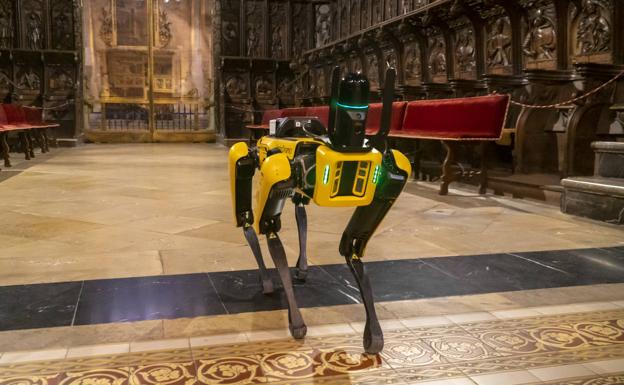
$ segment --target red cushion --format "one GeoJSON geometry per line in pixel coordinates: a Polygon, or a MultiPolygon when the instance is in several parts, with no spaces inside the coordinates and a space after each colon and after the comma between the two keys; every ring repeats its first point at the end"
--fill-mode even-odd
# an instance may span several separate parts
{"type": "MultiPolygon", "coordinates": [[[[366,124],[366,135],[374,135],[380,128],[381,119],[382,103],[371,103],[369,106],[366,124]]],[[[392,114],[390,128],[390,132],[401,130],[404,117],[406,102],[393,102],[392,107],[392,114]]]]}
{"type": "Polygon", "coordinates": [[[2,107],[4,106],[0,107],[0,125],[8,125],[8,121],[4,108],[2,107]]]}
{"type": "Polygon", "coordinates": [[[261,125],[268,125],[270,120],[275,119],[282,117],[282,111],[284,110],[275,109],[271,109],[273,110],[265,110],[263,113],[261,125]]]}
{"type": "Polygon", "coordinates": [[[303,107],[297,107],[293,108],[286,108],[281,110],[282,112],[282,116],[280,117],[303,117],[307,116],[307,108],[303,107]]]}
{"type": "Polygon", "coordinates": [[[6,115],[7,120],[9,125],[22,125],[26,124],[26,120],[24,111],[22,106],[14,104],[2,104],[2,106],[6,115]]]}
{"type": "Polygon", "coordinates": [[[328,126],[329,114],[329,106],[313,106],[311,107],[307,107],[306,110],[305,116],[313,117],[317,117],[322,123],[326,128],[328,126]]]}
{"type": "Polygon", "coordinates": [[[505,120],[510,95],[490,95],[476,97],[436,100],[422,100],[409,102],[406,109],[402,133],[425,138],[448,139],[496,139],[500,137],[505,120]]]}

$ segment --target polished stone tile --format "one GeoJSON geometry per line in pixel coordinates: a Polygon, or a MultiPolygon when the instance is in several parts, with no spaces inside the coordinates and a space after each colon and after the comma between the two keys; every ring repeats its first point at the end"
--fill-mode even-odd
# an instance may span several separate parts
{"type": "Polygon", "coordinates": [[[64,326],[70,326],[73,320],[77,302],[83,282],[69,282],[65,283],[11,286],[0,287],[0,326],[0,330],[12,330],[64,326]]]}
{"type": "Polygon", "coordinates": [[[142,320],[164,319],[217,314],[223,314],[225,310],[208,276],[204,274],[185,275],[90,281],[85,282],[77,309],[75,324],[80,325],[97,323],[124,322],[142,320]]]}

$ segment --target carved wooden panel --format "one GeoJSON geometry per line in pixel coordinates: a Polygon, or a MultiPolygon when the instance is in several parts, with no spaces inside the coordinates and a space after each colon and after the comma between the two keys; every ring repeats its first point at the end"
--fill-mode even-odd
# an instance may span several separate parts
{"type": "Polygon", "coordinates": [[[271,34],[270,37],[270,57],[277,59],[284,59],[287,55],[287,17],[287,4],[282,1],[272,1],[269,5],[270,29],[271,34]]]}
{"type": "Polygon", "coordinates": [[[380,67],[378,58],[375,53],[370,53],[366,55],[366,65],[367,75],[371,88],[371,89],[375,89],[379,88],[379,81],[380,67]]]}
{"type": "Polygon", "coordinates": [[[351,0],[350,15],[350,29],[351,33],[354,33],[360,30],[360,18],[361,17],[360,10],[360,0],[351,0]]]}
{"type": "Polygon", "coordinates": [[[320,4],[315,6],[315,47],[321,47],[330,43],[332,38],[332,24],[333,26],[331,8],[328,4],[320,4]]]}
{"type": "Polygon", "coordinates": [[[428,68],[432,82],[443,83],[447,82],[447,68],[446,45],[445,39],[441,33],[433,36],[428,39],[428,68]]]}
{"type": "Polygon", "coordinates": [[[23,46],[31,50],[39,50],[47,48],[46,43],[47,38],[46,33],[46,9],[43,0],[27,0],[22,3],[21,12],[22,38],[23,46]]]}
{"type": "Polygon", "coordinates": [[[371,2],[376,0],[361,0],[360,9],[360,24],[362,29],[364,29],[370,26],[371,24],[371,2]]]}
{"type": "Polygon", "coordinates": [[[413,86],[417,86],[421,84],[422,74],[422,70],[421,51],[419,43],[416,41],[409,41],[405,46],[403,69],[404,69],[404,78],[407,85],[413,86]]]}
{"type": "Polygon", "coordinates": [[[261,103],[272,103],[276,95],[275,84],[275,78],[274,74],[269,72],[270,73],[265,73],[255,74],[253,80],[253,93],[255,98],[261,103]]]}
{"type": "Polygon", "coordinates": [[[250,57],[260,57],[265,56],[265,50],[264,43],[265,39],[264,30],[264,1],[252,0],[245,1],[245,47],[246,49],[245,56],[250,57]]]}
{"type": "Polygon", "coordinates": [[[222,8],[221,15],[222,20],[221,23],[221,46],[223,55],[230,56],[238,56],[240,53],[240,2],[236,1],[222,1],[221,4],[222,8]]]}
{"type": "Polygon", "coordinates": [[[572,26],[570,31],[571,43],[571,48],[575,61],[582,62],[609,63],[612,59],[614,26],[613,28],[613,11],[614,9],[612,0],[582,0],[580,10],[572,2],[571,6],[572,26]]]}
{"type": "Polygon", "coordinates": [[[535,5],[531,5],[534,3],[527,3],[527,7],[529,14],[528,21],[522,44],[522,50],[525,57],[526,68],[531,69],[555,69],[557,64],[556,56],[557,46],[557,25],[555,7],[552,2],[545,2],[535,5]]]}
{"type": "Polygon", "coordinates": [[[371,22],[373,25],[382,22],[384,19],[384,4],[382,0],[371,0],[372,6],[372,20],[371,22]]]}
{"type": "Polygon", "coordinates": [[[349,11],[349,0],[339,0],[339,18],[340,18],[339,22],[340,38],[345,37],[349,35],[350,24],[349,11]]]}
{"type": "Polygon", "coordinates": [[[15,17],[14,0],[0,0],[0,48],[4,49],[7,48],[11,48],[14,46],[15,30],[15,17]]]}
{"type": "Polygon", "coordinates": [[[308,16],[306,12],[307,7],[305,3],[293,3],[292,8],[292,18],[293,22],[292,39],[292,57],[300,57],[305,50],[309,49],[308,28],[308,16]]]}
{"type": "Polygon", "coordinates": [[[223,74],[224,78],[224,81],[226,97],[230,100],[239,102],[250,98],[250,94],[249,83],[250,85],[249,73],[243,72],[227,72],[223,74]]]}
{"type": "Polygon", "coordinates": [[[51,45],[53,49],[66,50],[72,50],[74,47],[74,26],[72,2],[71,0],[58,0],[51,2],[51,8],[50,12],[52,17],[51,22],[51,45]]]}
{"type": "Polygon", "coordinates": [[[511,74],[513,70],[512,65],[513,58],[512,53],[513,48],[512,39],[512,31],[509,17],[500,15],[490,19],[487,24],[486,47],[486,60],[487,72],[491,74],[511,74]]]}
{"type": "Polygon", "coordinates": [[[398,0],[385,0],[385,19],[389,19],[397,16],[398,15],[399,5],[398,0]]]}
{"type": "Polygon", "coordinates": [[[454,61],[455,63],[455,77],[459,79],[476,79],[477,75],[476,70],[476,53],[475,32],[471,26],[465,25],[465,26],[455,31],[454,61]]]}

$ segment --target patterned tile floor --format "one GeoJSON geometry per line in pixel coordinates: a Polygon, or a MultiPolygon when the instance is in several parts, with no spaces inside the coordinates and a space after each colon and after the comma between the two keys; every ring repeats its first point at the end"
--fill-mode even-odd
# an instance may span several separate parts
{"type": "Polygon", "coordinates": [[[598,306],[609,310],[510,318],[506,316],[538,314],[530,309],[518,309],[513,313],[498,313],[500,319],[487,312],[457,315],[452,318],[434,317],[400,320],[384,323],[386,346],[379,356],[363,354],[360,334],[336,327],[331,335],[316,333],[300,342],[290,339],[255,341],[239,340],[233,337],[152,342],[127,346],[115,345],[77,348],[66,351],[12,352],[0,356],[0,385],[95,385],[162,384],[167,385],[271,383],[276,384],[410,384],[414,383],[499,385],[506,384],[580,384],[593,385],[624,384],[624,306],[614,304],[598,306]],[[228,338],[232,343],[223,344],[228,338]]]}

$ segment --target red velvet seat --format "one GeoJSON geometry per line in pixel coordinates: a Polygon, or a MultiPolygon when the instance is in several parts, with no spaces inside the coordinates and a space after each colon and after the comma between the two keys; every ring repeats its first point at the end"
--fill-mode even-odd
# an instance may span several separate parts
{"type": "MultiPolygon", "coordinates": [[[[371,103],[369,106],[366,127],[366,134],[371,135],[376,134],[380,128],[381,119],[382,103],[371,103]]],[[[405,102],[393,102],[392,107],[392,113],[390,129],[390,133],[396,132],[401,130],[404,118],[405,107],[407,103],[405,102]]]]}
{"type": "Polygon", "coordinates": [[[2,108],[4,112],[7,124],[3,125],[5,129],[14,130],[26,130],[30,129],[34,127],[27,123],[24,110],[21,105],[11,104],[2,104],[2,108]]]}
{"type": "Polygon", "coordinates": [[[509,100],[509,95],[490,95],[484,96],[452,99],[411,101],[407,104],[402,131],[399,136],[445,140],[496,140],[500,138],[505,121],[509,100]]]}
{"type": "Polygon", "coordinates": [[[59,124],[45,122],[43,119],[43,109],[34,107],[23,106],[24,115],[27,123],[35,128],[52,128],[59,127],[59,124]]]}
{"type": "Polygon", "coordinates": [[[282,115],[279,117],[303,117],[308,116],[307,113],[307,108],[305,107],[295,107],[291,108],[286,108],[279,111],[282,111],[282,115]]]}
{"type": "Polygon", "coordinates": [[[307,107],[306,110],[305,116],[314,117],[318,118],[326,128],[328,126],[329,116],[329,106],[323,105],[325,106],[315,106],[307,107]]]}

